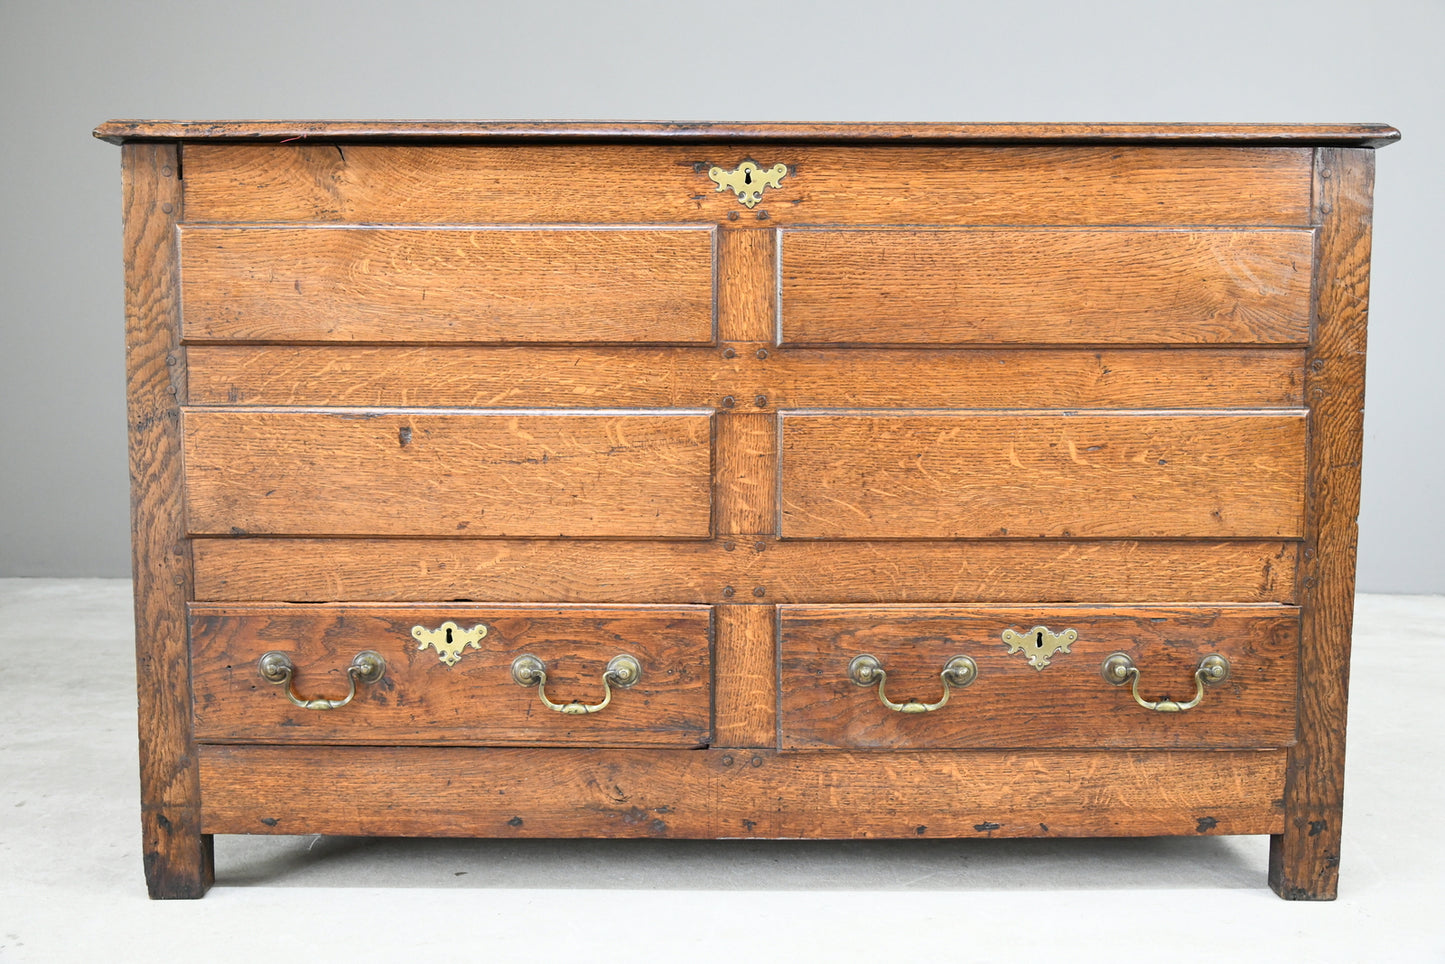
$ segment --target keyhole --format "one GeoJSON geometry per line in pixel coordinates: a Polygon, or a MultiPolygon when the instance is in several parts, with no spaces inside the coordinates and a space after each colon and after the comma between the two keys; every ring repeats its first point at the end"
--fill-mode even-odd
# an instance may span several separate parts
{"type": "Polygon", "coordinates": [[[452,630],[448,627],[445,632],[446,633],[445,638],[447,644],[451,644],[453,640],[452,630]]]}
{"type": "Polygon", "coordinates": [[[744,171],[744,183],[750,185],[751,183],[751,171],[744,171]]]}
{"type": "Polygon", "coordinates": [[[1036,633],[1036,648],[1042,649],[1043,647],[1042,633],[1036,633]]]}

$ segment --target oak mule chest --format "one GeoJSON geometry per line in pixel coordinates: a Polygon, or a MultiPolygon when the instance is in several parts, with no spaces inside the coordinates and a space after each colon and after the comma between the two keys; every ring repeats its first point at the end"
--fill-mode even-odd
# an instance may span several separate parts
{"type": "Polygon", "coordinates": [[[145,869],[153,897],[199,897],[211,882],[213,833],[546,837],[807,838],[1271,834],[1269,882],[1284,898],[1332,898],[1337,884],[1361,424],[1374,148],[1399,136],[1386,126],[418,124],[112,122],[96,134],[123,147],[129,396],[145,869]]]}

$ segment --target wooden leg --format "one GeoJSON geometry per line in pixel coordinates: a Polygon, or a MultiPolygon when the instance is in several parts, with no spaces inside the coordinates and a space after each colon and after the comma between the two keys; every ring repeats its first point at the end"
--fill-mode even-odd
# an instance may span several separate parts
{"type": "Polygon", "coordinates": [[[1289,822],[1284,834],[1272,835],[1270,839],[1269,870],[1269,884],[1276,894],[1287,900],[1329,901],[1337,897],[1340,842],[1341,838],[1339,813],[1335,812],[1332,819],[1324,817],[1289,822]]]}
{"type": "Polygon", "coordinates": [[[122,155],[125,212],[127,381],[130,424],[130,451],[143,853],[148,889],[153,898],[199,898],[213,880],[211,839],[201,834],[197,756],[191,730],[190,673],[185,607],[191,596],[191,555],[180,504],[180,406],[186,398],[185,355],[180,343],[176,235],[182,201],[177,147],[172,144],[125,144],[122,155]]]}
{"type": "Polygon", "coordinates": [[[1336,897],[1339,872],[1347,706],[1360,483],[1365,337],[1374,157],[1372,150],[1320,147],[1315,154],[1313,221],[1318,225],[1315,320],[1306,363],[1305,393],[1309,408],[1307,524],[1297,585],[1302,608],[1297,742],[1290,750],[1284,797],[1286,829],[1271,839],[1269,882],[1278,895],[1290,900],[1330,900],[1336,897]]]}
{"type": "Polygon", "coordinates": [[[213,840],[211,835],[199,833],[199,812],[194,809],[147,809],[142,813],[143,858],[149,896],[153,899],[196,899],[203,896],[214,881],[213,840]]]}

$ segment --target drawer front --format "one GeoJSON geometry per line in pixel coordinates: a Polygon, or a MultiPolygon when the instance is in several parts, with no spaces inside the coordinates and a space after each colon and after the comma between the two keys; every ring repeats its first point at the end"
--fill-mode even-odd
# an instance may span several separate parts
{"type": "Polygon", "coordinates": [[[783,344],[811,345],[972,344],[1304,344],[1308,339],[1313,238],[1311,231],[1062,230],[858,231],[785,230],[780,237],[780,337],[783,344]]]}
{"type": "Polygon", "coordinates": [[[1305,418],[1302,411],[1267,413],[1205,414],[1194,413],[1028,414],[997,413],[912,414],[784,413],[781,436],[781,535],[786,538],[1168,537],[1299,538],[1303,523],[1305,418]]]}
{"type": "Polygon", "coordinates": [[[1294,742],[1299,613],[1296,607],[1088,608],[1084,607],[974,608],[780,606],[779,610],[780,736],[782,748],[1161,747],[1283,747],[1294,742]],[[1199,705],[1181,712],[1150,710],[1135,702],[1129,685],[1111,685],[1101,671],[1106,659],[1117,651],[1128,655],[1138,669],[1139,693],[1142,700],[1188,702],[1196,693],[1195,673],[1204,657],[1217,653],[1229,662],[1227,679],[1206,687],[1199,705]],[[975,680],[952,690],[946,705],[925,713],[890,710],[880,701],[877,685],[862,686],[850,679],[850,664],[858,655],[874,656],[885,672],[884,694],[897,705],[937,703],[943,695],[942,670],[954,656],[968,656],[977,667],[975,680]],[[1041,670],[1029,661],[1032,654],[1052,649],[1034,629],[1040,626],[1055,634],[1075,634],[1067,652],[1054,650],[1041,670]],[[1005,629],[1020,634],[1012,647],[1002,638],[1005,629]]]}
{"type": "Polygon", "coordinates": [[[1192,146],[1065,147],[877,145],[848,147],[742,141],[730,144],[461,145],[195,144],[185,145],[185,214],[188,222],[288,222],[473,224],[745,222],[774,224],[877,224],[1305,225],[1310,223],[1311,149],[1192,146]],[[707,176],[714,165],[731,171],[747,158],[765,167],[785,163],[789,173],[750,210],[707,176]]]}
{"type": "Polygon", "coordinates": [[[708,743],[711,726],[711,608],[702,606],[562,607],[508,606],[227,605],[223,607],[192,604],[189,612],[196,739],[200,742],[247,742],[532,745],[693,746],[708,743]],[[349,704],[330,710],[302,708],[287,697],[287,685],[268,682],[257,668],[264,653],[282,652],[295,668],[288,686],[302,700],[345,698],[348,690],[347,666],[365,650],[379,654],[386,664],[380,681],[359,684],[349,704]],[[562,712],[544,706],[537,685],[524,686],[513,680],[512,663],[524,654],[537,657],[547,675],[542,693],[557,706],[601,703],[604,696],[603,675],[616,656],[632,656],[641,672],[632,686],[611,686],[611,701],[592,713],[562,712]],[[485,634],[465,633],[485,625],[485,634]]]}
{"type": "Polygon", "coordinates": [[[678,229],[418,229],[312,226],[301,228],[187,226],[180,235],[183,336],[189,341],[560,343],[707,344],[714,342],[714,230],[702,227],[678,229]]]}
{"type": "Polygon", "coordinates": [[[711,522],[711,425],[708,413],[591,411],[567,413],[352,410],[252,410],[189,408],[182,416],[186,506],[190,534],[490,536],[537,537],[575,536],[707,538],[711,522]]]}

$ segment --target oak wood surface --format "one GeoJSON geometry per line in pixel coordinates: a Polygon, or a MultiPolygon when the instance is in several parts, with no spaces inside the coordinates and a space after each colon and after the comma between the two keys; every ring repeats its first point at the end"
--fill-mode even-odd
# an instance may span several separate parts
{"type": "Polygon", "coordinates": [[[201,834],[198,771],[190,717],[189,672],[184,606],[191,589],[191,557],[182,522],[180,408],[186,392],[185,355],[179,344],[179,308],[176,289],[175,223],[181,218],[182,194],[174,145],[127,145],[122,152],[125,271],[125,334],[127,365],[127,399],[138,698],[142,848],[147,887],[151,897],[199,898],[214,878],[211,837],[201,834]]]}
{"type": "Polygon", "coordinates": [[[1337,887],[1373,157],[1362,150],[1399,136],[1381,125],[725,125],[367,122],[111,122],[96,133],[126,144],[127,303],[145,853],[153,896],[198,896],[210,881],[210,832],[444,834],[495,836],[866,837],[1271,833],[1270,884],[1286,898],[1330,898],[1337,887]],[[555,714],[509,678],[510,656],[527,649],[547,661],[553,698],[597,700],[602,665],[626,645],[644,660],[643,682],[591,717],[555,714]],[[336,712],[300,710],[255,672],[261,651],[292,650],[303,695],[340,696],[347,661],[365,646],[386,651],[388,678],[336,712]],[[857,651],[882,658],[893,699],[937,699],[942,661],[967,651],[982,673],[937,713],[893,714],[845,676],[857,651]],[[1228,655],[1233,675],[1184,714],[1153,714],[1098,674],[1115,648],[1135,656],[1145,698],[1189,698],[1200,654],[1228,655]],[[411,626],[474,617],[495,628],[453,668],[415,647],[411,626]],[[998,638],[1007,629],[1067,623],[1081,638],[1040,673],[998,638]],[[745,159],[789,169],[752,210],[706,175],[745,159]]]}
{"type": "Polygon", "coordinates": [[[769,342],[729,342],[715,348],[401,346],[193,345],[188,349],[192,403],[210,405],[512,407],[723,407],[723,398],[732,397],[736,414],[794,408],[1124,408],[1205,407],[1218,409],[1302,406],[1303,402],[1303,349],[1092,349],[779,349],[769,342]]]}
{"type": "Polygon", "coordinates": [[[1185,748],[1289,746],[1294,740],[1299,611],[1291,607],[1221,608],[1032,607],[1008,609],[865,608],[784,606],[779,608],[780,748],[920,749],[959,747],[1185,748]],[[1200,705],[1179,713],[1162,713],[1137,706],[1127,686],[1113,686],[1100,675],[1103,661],[1114,652],[1128,653],[1140,670],[1140,695],[1146,700],[1190,700],[1196,692],[1194,673],[1202,656],[1218,653],[1230,661],[1229,679],[1208,688],[1200,705]],[[877,657],[886,672],[885,693],[894,702],[934,703],[944,695],[939,673],[953,656],[966,655],[977,663],[977,680],[953,691],[947,704],[930,713],[893,712],[879,702],[877,686],[861,687],[849,679],[849,661],[863,653],[877,657]],[[1073,628],[1078,636],[1068,653],[1057,652],[1042,670],[1029,665],[1023,652],[1011,652],[1000,636],[1008,628],[1024,635],[1039,625],[1057,633],[1073,628]]]}
{"type": "Polygon", "coordinates": [[[388,607],[252,605],[219,607],[196,604],[190,608],[196,736],[203,741],[343,744],[638,745],[692,746],[709,742],[711,727],[711,614],[706,607],[561,608],[469,605],[388,607]],[[347,690],[346,667],[363,650],[377,651],[387,663],[384,678],[374,685],[360,685],[351,704],[328,712],[300,708],[258,673],[257,662],[268,651],[285,652],[295,664],[294,688],[302,699],[345,697],[347,690]],[[598,703],[603,698],[602,677],[609,660],[622,653],[635,657],[643,668],[639,681],[629,688],[614,687],[610,705],[585,716],[551,711],[540,702],[536,687],[522,687],[511,678],[511,662],[523,654],[535,655],[546,666],[546,694],[554,703],[598,703]],[[448,620],[466,630],[483,623],[489,630],[476,647],[464,648],[456,664],[448,667],[433,648],[421,649],[412,627],[437,628],[448,620]]]}
{"type": "Polygon", "coordinates": [[[1309,145],[1327,143],[1375,147],[1397,141],[1400,132],[1384,124],[1011,123],[695,123],[628,121],[542,121],[268,120],[190,121],[115,119],[97,126],[93,136],[115,143],[133,139],[196,140],[296,140],[314,137],[330,140],[406,140],[539,138],[544,139],[593,140],[612,138],[678,140],[756,139],[872,141],[901,140],[929,142],[1051,141],[1073,143],[1292,143],[1309,145]]]}
{"type": "Polygon", "coordinates": [[[283,599],[297,602],[447,600],[591,602],[729,603],[748,600],[753,588],[764,588],[766,602],[1074,602],[1088,600],[1148,602],[1294,602],[1297,550],[1295,543],[1244,541],[1210,542],[1023,540],[893,542],[801,542],[754,536],[696,542],[214,538],[194,539],[197,599],[216,601],[283,599]]]}
{"type": "Polygon", "coordinates": [[[1310,231],[1050,230],[790,230],[781,233],[780,339],[783,344],[1243,344],[1302,344],[1307,340],[1313,235],[1310,231]]]}
{"type": "Polygon", "coordinates": [[[777,505],[777,423],[775,415],[750,412],[723,416],[715,420],[715,515],[714,532],[720,536],[739,534],[770,534],[776,531],[777,505]]]}
{"type": "MultiPolygon", "coordinates": [[[[772,343],[776,335],[777,299],[777,260],[778,232],[760,227],[729,227],[730,222],[724,222],[724,229],[719,233],[718,330],[720,341],[772,343]]],[[[749,359],[743,358],[738,364],[747,364],[749,359]]],[[[756,347],[749,352],[756,357],[756,347]]]]}
{"type": "Polygon", "coordinates": [[[711,230],[461,229],[210,227],[183,227],[180,240],[184,336],[189,341],[254,339],[287,342],[582,342],[706,344],[713,342],[714,239],[711,230]]]}
{"type": "Polygon", "coordinates": [[[1303,225],[1308,224],[1311,151],[1302,148],[1150,147],[977,146],[965,149],[923,146],[826,146],[737,144],[596,144],[581,157],[576,147],[564,144],[442,145],[186,144],[185,152],[188,222],[255,222],[464,224],[693,223],[1030,225],[1303,225]],[[763,165],[786,163],[791,173],[751,211],[706,176],[712,165],[731,169],[749,157],[763,165]]]}
{"type": "Polygon", "coordinates": [[[1290,899],[1333,900],[1338,890],[1345,762],[1345,740],[1361,472],[1366,335],[1370,270],[1374,154],[1364,150],[1320,149],[1315,164],[1316,211],[1320,222],[1315,326],[1306,369],[1306,395],[1309,403],[1308,512],[1302,562],[1297,575],[1303,607],[1299,741],[1291,752],[1285,795],[1287,817],[1284,832],[1271,840],[1269,883],[1280,896],[1290,899]]]}
{"type": "Polygon", "coordinates": [[[642,750],[202,746],[201,759],[205,830],[214,833],[311,833],[494,837],[851,838],[1114,836],[1274,833],[1283,822],[1278,796],[1285,761],[1282,751],[991,751],[898,753],[792,753],[724,748],[696,751],[642,750]]]}
{"type": "Polygon", "coordinates": [[[1302,533],[1305,425],[1302,413],[989,414],[985,413],[903,414],[786,413],[782,416],[780,477],[781,535],[790,538],[1140,537],[1219,537],[1292,538],[1302,533]]]}
{"type": "Polygon", "coordinates": [[[723,605],[716,608],[717,638],[714,685],[716,713],[715,745],[737,747],[770,747],[776,745],[776,721],[777,695],[775,607],[766,603],[766,598],[753,595],[754,586],[744,583],[735,587],[735,601],[747,600],[752,605],[723,605]]]}
{"type": "Polygon", "coordinates": [[[239,410],[188,408],[183,419],[187,518],[191,533],[326,535],[572,536],[707,537],[711,524],[710,417],[700,412],[461,413],[432,410],[239,410]]]}

